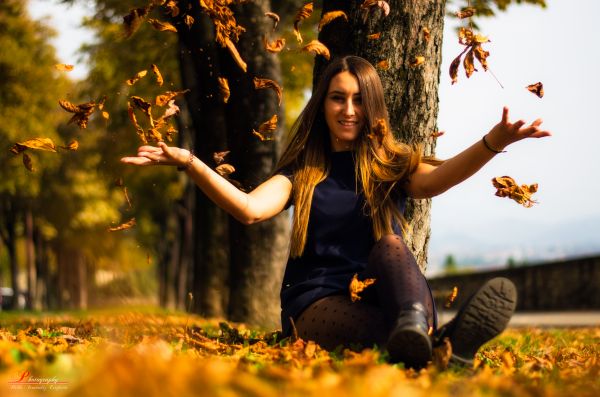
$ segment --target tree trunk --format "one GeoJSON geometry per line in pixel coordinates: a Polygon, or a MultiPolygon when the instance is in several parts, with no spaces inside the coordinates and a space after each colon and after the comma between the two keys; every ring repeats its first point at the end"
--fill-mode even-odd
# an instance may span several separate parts
{"type": "MultiPolygon", "coordinates": [[[[440,76],[445,0],[439,0],[427,2],[413,0],[388,0],[392,12],[386,17],[381,10],[374,6],[368,14],[359,8],[361,1],[333,0],[324,2],[323,13],[334,10],[344,10],[349,17],[349,24],[339,18],[323,28],[319,35],[319,40],[325,44],[334,56],[351,54],[361,56],[376,65],[381,61],[387,60],[389,68],[380,68],[379,72],[384,88],[392,128],[397,137],[407,144],[421,146],[424,155],[434,155],[435,141],[431,133],[437,130],[436,125],[438,110],[438,89],[440,76]],[[422,56],[426,58],[423,64],[414,67],[410,64],[417,56],[422,56]],[[367,36],[381,31],[381,38],[370,41],[367,36]],[[426,39],[425,28],[429,30],[429,39],[426,39]]],[[[406,239],[407,244],[414,254],[421,269],[425,271],[427,260],[427,249],[430,232],[430,210],[431,200],[408,200],[405,216],[411,227],[406,239]]],[[[315,82],[326,64],[322,57],[318,57],[315,67],[315,82]]]]}
{"type": "Polygon", "coordinates": [[[26,308],[32,310],[37,299],[37,278],[35,262],[34,226],[33,214],[30,207],[25,208],[25,251],[27,275],[27,279],[28,291],[27,295],[26,308]]]}

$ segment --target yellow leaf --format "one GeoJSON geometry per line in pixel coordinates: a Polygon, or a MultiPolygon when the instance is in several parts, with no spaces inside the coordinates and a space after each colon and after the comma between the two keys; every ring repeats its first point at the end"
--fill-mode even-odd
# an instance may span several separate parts
{"type": "Polygon", "coordinates": [[[155,101],[156,105],[161,107],[167,105],[172,99],[181,94],[185,94],[185,93],[189,92],[189,88],[185,90],[179,91],[168,91],[163,94],[156,96],[155,101]]]}
{"type": "Polygon", "coordinates": [[[279,105],[281,105],[282,95],[282,90],[281,86],[274,81],[269,79],[265,79],[254,77],[253,81],[255,89],[273,89],[277,95],[279,105]]]}
{"type": "Polygon", "coordinates": [[[311,42],[304,46],[301,50],[307,52],[311,52],[315,54],[316,55],[320,55],[324,57],[325,59],[329,60],[330,58],[330,54],[329,50],[324,44],[317,40],[312,40],[311,42]]]}
{"type": "Polygon", "coordinates": [[[160,20],[150,18],[148,21],[153,27],[155,29],[159,31],[167,31],[177,33],[177,29],[171,24],[167,22],[159,21],[160,20]]]}
{"type": "Polygon", "coordinates": [[[162,86],[164,82],[162,75],[157,65],[153,64],[151,64],[151,68],[156,78],[157,84],[160,86],[162,86]]]}
{"type": "Polygon", "coordinates": [[[354,275],[350,283],[349,288],[350,295],[352,302],[355,302],[361,299],[361,298],[358,294],[371,285],[374,284],[376,280],[373,278],[369,278],[362,281],[358,280],[357,274],[354,275]]]}
{"type": "Polygon", "coordinates": [[[184,23],[191,29],[192,26],[195,20],[194,19],[191,15],[186,15],[184,18],[184,23]]]}
{"type": "Polygon", "coordinates": [[[294,20],[294,33],[300,45],[303,41],[301,34],[299,30],[299,25],[301,21],[308,18],[312,14],[313,10],[313,2],[309,2],[301,7],[301,8],[297,13],[294,20]]]}
{"type": "Polygon", "coordinates": [[[73,65],[65,64],[57,64],[56,63],[55,68],[60,71],[65,71],[69,72],[73,70],[74,68],[74,66],[73,65]]]}
{"type": "Polygon", "coordinates": [[[324,14],[321,19],[318,26],[318,31],[321,31],[323,27],[330,23],[334,20],[338,18],[343,18],[347,23],[348,19],[348,18],[345,12],[341,11],[332,11],[324,14]]]}
{"type": "Polygon", "coordinates": [[[224,103],[227,103],[230,96],[230,90],[227,79],[222,77],[218,77],[218,81],[220,93],[224,103]]]}
{"type": "Polygon", "coordinates": [[[236,48],[233,42],[228,38],[226,40],[226,46],[230,52],[236,62],[241,69],[245,72],[247,72],[247,64],[244,62],[236,48]]]}
{"type": "Polygon", "coordinates": [[[274,136],[267,136],[267,134],[271,134],[277,129],[278,116],[275,114],[268,120],[260,125],[258,131],[253,130],[252,133],[258,137],[262,141],[274,140],[274,136]]]}
{"type": "Polygon", "coordinates": [[[143,70],[139,72],[135,75],[135,76],[127,80],[126,79],[126,84],[130,86],[134,85],[139,80],[147,75],[147,70],[143,70]]]}
{"type": "Polygon", "coordinates": [[[126,222],[114,227],[109,227],[108,230],[110,232],[125,230],[129,229],[135,226],[136,224],[136,220],[135,218],[131,218],[130,220],[126,222]]]}
{"type": "Polygon", "coordinates": [[[27,149],[31,149],[47,151],[56,152],[56,147],[53,141],[49,138],[39,137],[41,138],[34,138],[27,140],[23,142],[16,143],[11,149],[12,152],[16,154],[20,153],[27,149]]]}

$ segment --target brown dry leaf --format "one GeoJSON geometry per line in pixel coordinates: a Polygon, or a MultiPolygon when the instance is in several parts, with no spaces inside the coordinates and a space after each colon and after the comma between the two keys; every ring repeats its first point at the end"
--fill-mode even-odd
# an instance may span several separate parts
{"type": "Polygon", "coordinates": [[[13,147],[9,150],[15,154],[19,154],[27,149],[31,149],[47,151],[56,152],[56,147],[53,141],[49,138],[45,138],[34,138],[27,140],[23,142],[15,143],[13,147]]]}
{"type": "Polygon", "coordinates": [[[134,107],[141,110],[149,119],[152,126],[154,126],[154,124],[152,116],[152,107],[151,103],[146,101],[142,98],[138,96],[131,96],[130,98],[133,103],[134,107]]]}
{"type": "Polygon", "coordinates": [[[508,197],[527,208],[533,206],[536,202],[531,197],[533,193],[537,192],[538,188],[538,184],[526,185],[524,184],[520,186],[517,185],[513,178],[506,176],[496,177],[492,179],[492,183],[497,190],[495,195],[499,197],[508,197]]]}
{"type": "Polygon", "coordinates": [[[297,13],[294,20],[294,33],[297,39],[300,44],[304,41],[299,30],[299,25],[301,21],[310,17],[313,11],[313,2],[309,2],[301,7],[301,8],[297,13]]]}
{"type": "Polygon", "coordinates": [[[462,55],[462,53],[454,59],[451,64],[449,69],[449,73],[452,80],[452,84],[454,84],[457,82],[458,72],[462,55]]]}
{"type": "Polygon", "coordinates": [[[434,138],[437,138],[442,136],[446,133],[443,131],[435,131],[430,135],[434,138]]]}
{"type": "Polygon", "coordinates": [[[220,175],[224,177],[227,177],[234,172],[235,172],[235,169],[232,165],[224,163],[219,165],[215,168],[215,171],[220,175]]]}
{"type": "Polygon", "coordinates": [[[151,18],[147,21],[153,26],[153,28],[159,31],[167,31],[177,33],[177,29],[171,24],[167,22],[160,21],[156,19],[151,18]]]}
{"type": "Polygon", "coordinates": [[[386,59],[387,60],[383,60],[379,61],[376,65],[376,69],[377,68],[381,70],[388,70],[390,66],[389,63],[390,62],[386,59]]]}
{"type": "Polygon", "coordinates": [[[31,172],[35,172],[35,168],[33,167],[33,163],[31,158],[27,153],[23,153],[23,157],[22,160],[24,165],[27,170],[31,172]]]}
{"type": "Polygon", "coordinates": [[[424,27],[422,28],[423,36],[426,42],[428,42],[430,40],[431,32],[430,34],[430,29],[428,27],[424,27]]]}
{"type": "Polygon", "coordinates": [[[489,56],[489,52],[482,49],[480,44],[473,45],[473,49],[475,57],[483,67],[484,71],[488,71],[487,57],[489,56]]]}
{"type": "Polygon", "coordinates": [[[452,356],[452,347],[449,338],[445,337],[440,344],[433,349],[433,355],[432,360],[436,368],[441,371],[447,369],[449,363],[452,356]]]}
{"type": "Polygon", "coordinates": [[[167,105],[172,99],[181,94],[184,94],[190,91],[187,88],[186,90],[178,91],[168,91],[163,94],[156,96],[155,101],[156,105],[161,107],[167,105]]]}
{"type": "Polygon", "coordinates": [[[272,19],[274,23],[273,30],[274,31],[277,27],[278,24],[280,20],[280,18],[278,14],[271,12],[266,12],[265,15],[266,16],[272,19]]]}
{"type": "Polygon", "coordinates": [[[279,105],[281,105],[282,97],[282,92],[283,90],[281,86],[274,81],[269,79],[265,79],[254,77],[253,81],[254,83],[254,88],[258,90],[259,89],[273,89],[277,95],[279,105]]]}
{"type": "Polygon", "coordinates": [[[230,90],[227,79],[223,77],[218,77],[217,80],[218,80],[219,90],[224,103],[227,103],[230,96],[230,90]]]}
{"type": "Polygon", "coordinates": [[[318,31],[320,32],[324,26],[325,26],[334,20],[338,18],[342,18],[347,22],[348,22],[348,18],[345,12],[341,11],[332,11],[324,14],[321,19],[318,26],[318,31]]]}
{"type": "Polygon", "coordinates": [[[255,135],[258,136],[261,141],[273,140],[274,138],[272,135],[277,127],[278,117],[275,113],[269,120],[265,122],[260,125],[258,131],[254,130],[251,132],[255,135]]]}
{"type": "Polygon", "coordinates": [[[371,131],[368,135],[368,137],[372,139],[376,139],[379,145],[381,146],[384,138],[388,133],[387,125],[386,124],[385,119],[376,119],[375,122],[374,126],[372,127],[371,131]]]}
{"type": "Polygon", "coordinates": [[[130,102],[128,102],[128,115],[131,121],[136,129],[136,131],[141,140],[144,144],[148,143],[144,131],[140,126],[138,123],[137,119],[134,112],[134,109],[130,102]]]}
{"type": "Polygon", "coordinates": [[[184,20],[184,22],[188,27],[190,30],[193,25],[195,21],[193,17],[190,15],[185,15],[184,20]]]}
{"type": "Polygon", "coordinates": [[[58,70],[60,71],[64,71],[69,72],[73,70],[74,69],[74,65],[66,64],[57,64],[53,66],[58,70]]]}
{"type": "Polygon", "coordinates": [[[243,60],[234,44],[231,40],[227,39],[226,42],[226,46],[230,52],[236,62],[241,69],[245,72],[247,72],[247,64],[243,60]]]}
{"type": "Polygon", "coordinates": [[[474,71],[478,71],[475,69],[474,62],[474,58],[473,49],[471,48],[467,53],[463,61],[463,66],[465,70],[466,77],[468,78],[472,75],[474,71]]]}
{"type": "Polygon", "coordinates": [[[376,7],[380,8],[386,17],[387,16],[388,16],[390,12],[390,8],[389,4],[385,1],[377,0],[366,0],[361,4],[360,8],[364,9],[365,10],[371,10],[371,8],[376,7]]]}
{"type": "Polygon", "coordinates": [[[150,8],[138,8],[130,10],[129,14],[123,17],[123,21],[125,32],[125,36],[128,38],[132,36],[139,28],[141,24],[147,15],[150,8]]]}
{"type": "Polygon", "coordinates": [[[265,49],[270,52],[273,53],[279,53],[284,47],[286,42],[285,38],[283,38],[277,39],[271,42],[269,42],[265,35],[263,42],[264,40],[265,49]]]}
{"type": "Polygon", "coordinates": [[[468,7],[463,9],[462,10],[455,13],[456,17],[460,19],[468,18],[473,16],[475,14],[476,10],[476,9],[472,7],[468,7]]]}
{"type": "Polygon", "coordinates": [[[317,55],[322,55],[325,59],[329,60],[330,58],[330,54],[329,50],[324,44],[317,40],[313,40],[309,43],[300,49],[303,51],[315,53],[313,54],[317,55]]]}
{"type": "Polygon", "coordinates": [[[126,79],[126,84],[130,86],[134,85],[139,80],[147,75],[147,70],[143,70],[139,72],[135,75],[135,76],[127,80],[126,79]]]}
{"type": "Polygon", "coordinates": [[[111,232],[125,230],[129,229],[135,226],[136,224],[136,220],[135,218],[131,218],[130,220],[117,226],[108,228],[108,231],[111,232]]]}
{"type": "Polygon", "coordinates": [[[132,205],[128,194],[128,190],[127,187],[123,186],[123,191],[124,197],[128,205],[128,208],[131,209],[132,209],[132,205]]]}
{"type": "Polygon", "coordinates": [[[172,17],[175,17],[179,15],[180,11],[179,7],[177,6],[177,2],[173,0],[170,0],[163,6],[167,9],[166,13],[172,17]]]}
{"type": "Polygon", "coordinates": [[[381,36],[381,32],[380,32],[372,34],[368,35],[367,34],[367,39],[370,40],[376,40],[380,38],[381,36]]]}
{"type": "Polygon", "coordinates": [[[410,65],[411,67],[415,67],[425,62],[425,57],[423,56],[416,56],[411,60],[410,65]]]}
{"type": "Polygon", "coordinates": [[[220,152],[214,152],[213,155],[213,160],[215,161],[216,165],[219,165],[225,162],[225,157],[231,152],[229,151],[222,151],[220,152]]]}
{"type": "Polygon", "coordinates": [[[59,100],[60,106],[68,112],[75,113],[73,117],[69,120],[67,124],[76,123],[80,128],[85,129],[89,120],[89,118],[94,111],[97,104],[93,101],[77,105],[75,105],[68,101],[64,100],[59,100]]]}
{"type": "Polygon", "coordinates": [[[68,150],[74,151],[78,150],[79,144],[80,143],[76,140],[72,140],[65,146],[58,146],[63,149],[68,150]]]}
{"type": "Polygon", "coordinates": [[[153,64],[151,64],[151,68],[156,78],[157,84],[160,86],[162,86],[164,82],[162,75],[157,65],[153,64]]]}
{"type": "Polygon", "coordinates": [[[354,274],[349,286],[350,297],[353,303],[361,299],[361,298],[358,294],[371,285],[375,283],[376,279],[372,278],[368,278],[363,281],[358,280],[357,274],[354,274]]]}
{"type": "Polygon", "coordinates": [[[448,296],[446,297],[445,308],[450,308],[452,304],[455,300],[458,294],[458,287],[456,286],[454,286],[452,290],[448,296]]]}
{"type": "Polygon", "coordinates": [[[543,85],[541,82],[537,82],[537,83],[529,85],[526,88],[531,92],[538,96],[540,98],[542,98],[544,94],[543,85]]]}

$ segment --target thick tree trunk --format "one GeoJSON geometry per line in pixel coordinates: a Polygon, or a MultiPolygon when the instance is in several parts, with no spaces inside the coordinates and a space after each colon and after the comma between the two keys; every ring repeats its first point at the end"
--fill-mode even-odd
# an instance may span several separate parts
{"type": "MultiPolygon", "coordinates": [[[[324,2],[323,13],[335,10],[344,10],[349,17],[349,24],[339,19],[324,27],[318,37],[329,49],[333,56],[353,54],[363,57],[375,65],[384,60],[388,62],[389,68],[380,68],[379,73],[381,77],[386,95],[386,101],[390,115],[391,126],[395,134],[405,143],[422,147],[423,155],[434,155],[435,143],[432,133],[436,130],[436,123],[438,111],[438,89],[440,74],[445,1],[389,0],[391,11],[387,17],[376,6],[368,13],[360,9],[360,1],[334,0],[324,2]],[[418,56],[426,57],[423,64],[413,67],[410,63],[418,56]],[[366,36],[381,32],[381,38],[372,41],[366,36]],[[425,30],[429,30],[429,39],[426,38],[425,30]]],[[[425,271],[427,260],[427,249],[430,231],[430,200],[409,200],[405,215],[412,228],[406,238],[406,242],[413,252],[422,270],[425,271]]],[[[325,65],[324,59],[318,56],[315,68],[315,82],[325,65]]]]}

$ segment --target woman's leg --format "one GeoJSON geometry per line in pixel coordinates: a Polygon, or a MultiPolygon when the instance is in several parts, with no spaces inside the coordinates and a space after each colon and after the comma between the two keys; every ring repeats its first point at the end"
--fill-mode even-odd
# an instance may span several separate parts
{"type": "Polygon", "coordinates": [[[296,319],[295,324],[299,337],[306,340],[313,340],[327,350],[333,350],[340,345],[351,348],[355,346],[370,347],[374,345],[382,346],[386,342],[388,331],[382,309],[376,306],[362,301],[352,302],[347,294],[345,295],[334,295],[322,298],[312,304],[296,319]]]}

